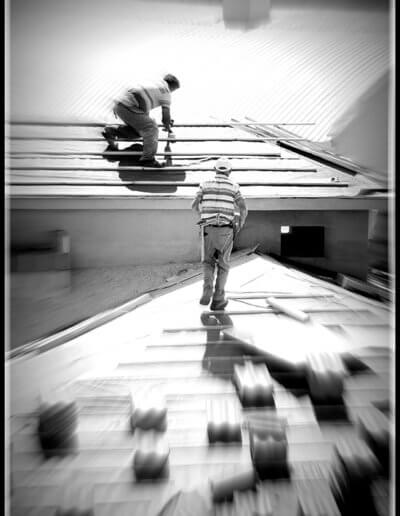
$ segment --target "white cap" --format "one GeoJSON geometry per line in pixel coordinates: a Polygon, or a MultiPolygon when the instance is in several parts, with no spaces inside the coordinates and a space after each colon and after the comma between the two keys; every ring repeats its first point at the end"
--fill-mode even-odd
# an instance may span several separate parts
{"type": "Polygon", "coordinates": [[[233,169],[232,168],[230,161],[226,159],[218,159],[215,164],[214,167],[216,171],[221,172],[229,172],[233,169]]]}

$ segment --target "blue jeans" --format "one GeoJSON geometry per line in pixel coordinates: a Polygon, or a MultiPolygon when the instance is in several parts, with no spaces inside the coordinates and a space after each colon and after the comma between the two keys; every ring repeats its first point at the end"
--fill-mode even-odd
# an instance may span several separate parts
{"type": "Polygon", "coordinates": [[[150,160],[154,159],[158,146],[158,127],[156,121],[149,116],[150,115],[133,107],[129,109],[120,103],[116,103],[114,107],[114,112],[123,122],[137,131],[143,138],[143,153],[141,159],[150,160]]]}
{"type": "Polygon", "coordinates": [[[203,271],[204,288],[209,288],[213,289],[214,285],[214,280],[215,270],[217,270],[214,295],[213,299],[217,301],[224,299],[225,293],[225,287],[227,280],[230,267],[229,261],[233,246],[233,228],[229,227],[220,227],[206,226],[204,229],[204,248],[203,271]]]}

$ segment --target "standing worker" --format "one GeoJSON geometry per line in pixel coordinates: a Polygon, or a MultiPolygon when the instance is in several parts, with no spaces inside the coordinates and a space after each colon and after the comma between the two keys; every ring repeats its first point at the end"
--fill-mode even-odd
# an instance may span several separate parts
{"type": "Polygon", "coordinates": [[[225,287],[229,271],[229,264],[234,238],[243,226],[248,212],[245,202],[238,185],[229,178],[232,168],[229,160],[218,159],[215,165],[216,174],[213,179],[204,181],[200,186],[191,208],[198,212],[200,216],[199,224],[204,235],[203,280],[203,293],[199,303],[203,305],[208,305],[212,296],[211,310],[223,310],[229,302],[225,298],[225,287]],[[214,291],[214,281],[215,269],[217,269],[216,281],[214,291]],[[239,216],[234,213],[239,211],[239,216]]]}
{"type": "MultiPolygon", "coordinates": [[[[171,101],[171,93],[180,87],[179,79],[170,74],[166,74],[161,81],[143,86],[139,85],[130,89],[114,103],[114,114],[130,127],[139,133],[143,138],[143,152],[139,161],[140,165],[147,167],[160,167],[163,165],[154,158],[158,147],[158,127],[156,121],[148,115],[151,110],[161,106],[162,110],[162,123],[165,129],[170,133],[172,123],[170,111],[171,101]]],[[[116,149],[115,136],[110,128],[106,127],[102,133],[112,149],[116,149]]]]}

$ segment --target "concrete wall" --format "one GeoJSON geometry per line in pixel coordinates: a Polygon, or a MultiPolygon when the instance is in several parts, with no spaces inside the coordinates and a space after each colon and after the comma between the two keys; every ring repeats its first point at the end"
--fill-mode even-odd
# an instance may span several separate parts
{"type": "Polygon", "coordinates": [[[394,242],[392,243],[391,235],[389,229],[389,217],[388,213],[376,210],[372,210],[370,213],[369,226],[369,266],[386,271],[394,272],[392,268],[394,264],[390,262],[394,257],[394,242]]]}
{"type": "Polygon", "coordinates": [[[34,210],[17,210],[10,213],[10,229],[11,245],[33,244],[43,239],[44,234],[54,229],[63,229],[69,234],[71,241],[71,253],[72,267],[77,268],[150,264],[160,264],[196,261],[200,255],[198,234],[195,214],[189,211],[184,213],[180,210],[34,210]]]}
{"type": "Polygon", "coordinates": [[[325,226],[325,257],[317,258],[293,258],[296,262],[312,265],[330,270],[349,274],[359,278],[365,278],[367,273],[368,257],[368,211],[283,211],[279,212],[250,212],[244,229],[237,239],[237,247],[253,246],[256,241],[260,243],[259,251],[280,255],[281,231],[281,226],[325,226]]]}
{"type": "MultiPolygon", "coordinates": [[[[196,226],[196,215],[189,210],[148,210],[103,210],[99,209],[81,210],[58,210],[12,210],[10,215],[11,245],[28,244],[43,240],[43,234],[54,229],[62,229],[69,234],[71,241],[71,259],[73,268],[99,267],[150,264],[160,264],[199,261],[200,257],[199,232],[196,226]]],[[[251,247],[259,243],[259,251],[280,254],[281,225],[325,225],[325,258],[316,258],[298,259],[298,261],[363,278],[367,271],[368,231],[368,211],[258,211],[250,211],[245,227],[237,239],[236,247],[240,248],[251,247]]]]}

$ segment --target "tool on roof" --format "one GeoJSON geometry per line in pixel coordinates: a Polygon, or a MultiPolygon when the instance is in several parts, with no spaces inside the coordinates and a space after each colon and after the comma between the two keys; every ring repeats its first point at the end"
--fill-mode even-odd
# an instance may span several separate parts
{"type": "MultiPolygon", "coordinates": [[[[163,130],[168,132],[168,137],[166,145],[164,151],[165,153],[171,153],[171,143],[175,141],[175,134],[172,132],[171,127],[173,126],[174,120],[170,120],[170,124],[169,127],[164,127],[164,129],[163,130]]],[[[172,166],[172,156],[169,154],[165,156],[167,157],[165,162],[166,166],[172,166]]]]}

